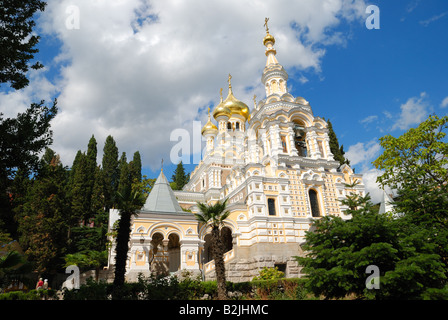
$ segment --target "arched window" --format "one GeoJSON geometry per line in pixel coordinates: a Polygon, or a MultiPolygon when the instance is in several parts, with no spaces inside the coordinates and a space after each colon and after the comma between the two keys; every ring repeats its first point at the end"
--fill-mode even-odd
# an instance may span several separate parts
{"type": "Polygon", "coordinates": [[[229,121],[227,124],[227,128],[228,130],[232,130],[232,125],[229,121]]]}
{"type": "Polygon", "coordinates": [[[275,204],[275,199],[269,198],[268,201],[268,211],[269,215],[276,215],[275,204]]]}
{"type": "Polygon", "coordinates": [[[236,130],[238,130],[239,132],[240,127],[240,123],[238,122],[236,122],[236,130]]]}
{"type": "Polygon", "coordinates": [[[314,217],[320,217],[320,211],[319,207],[318,196],[316,191],[312,189],[310,189],[309,191],[309,195],[311,210],[313,218],[314,217]]]}

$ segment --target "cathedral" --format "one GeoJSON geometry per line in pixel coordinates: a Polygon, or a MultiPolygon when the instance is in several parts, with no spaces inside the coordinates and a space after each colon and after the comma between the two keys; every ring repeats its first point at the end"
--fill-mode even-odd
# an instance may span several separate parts
{"type": "MultiPolygon", "coordinates": [[[[354,173],[350,166],[335,161],[331,152],[326,120],[314,115],[310,103],[302,97],[294,97],[288,91],[288,74],[276,58],[275,37],[271,35],[266,21],[266,34],[262,41],[265,47],[266,63],[260,79],[266,91],[266,97],[258,102],[255,95],[252,108],[235,97],[229,74],[227,98],[223,98],[222,89],[220,103],[208,112],[208,120],[202,129],[202,134],[206,141],[206,147],[201,161],[190,175],[190,180],[181,191],[172,191],[162,169],[145,204],[133,219],[126,277],[128,281],[135,281],[139,274],[146,276],[153,272],[177,273],[185,270],[200,274],[204,280],[214,279],[214,264],[210,251],[210,228],[198,222],[193,213],[198,213],[197,202],[210,204],[227,198],[227,209],[231,212],[220,232],[226,249],[224,256],[227,280],[235,282],[250,281],[262,267],[276,267],[285,273],[286,277],[299,277],[301,269],[293,257],[302,255],[301,245],[305,240],[305,234],[310,228],[313,220],[326,215],[333,215],[348,219],[340,202],[349,194],[365,195],[362,176],[354,173]]],[[[109,222],[110,227],[119,217],[118,210],[111,210],[109,222]]],[[[114,250],[113,245],[109,257],[109,264],[114,265],[114,250]]]]}

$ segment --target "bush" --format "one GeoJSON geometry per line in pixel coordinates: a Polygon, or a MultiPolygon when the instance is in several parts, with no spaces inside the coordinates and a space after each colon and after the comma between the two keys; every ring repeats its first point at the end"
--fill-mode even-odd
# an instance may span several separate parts
{"type": "Polygon", "coordinates": [[[272,268],[264,267],[259,272],[259,276],[254,277],[253,280],[272,280],[279,279],[284,277],[284,273],[281,271],[279,271],[277,267],[272,268]]]}
{"type": "MultiPolygon", "coordinates": [[[[140,277],[136,283],[126,283],[120,290],[119,296],[121,300],[197,300],[206,297],[209,299],[216,299],[217,291],[217,285],[216,281],[202,281],[197,278],[186,277],[181,280],[174,276],[170,277],[157,277],[153,276],[148,278],[140,277]]],[[[231,282],[226,283],[230,299],[268,299],[285,300],[306,299],[311,296],[306,290],[304,286],[304,279],[290,278],[281,278],[283,279],[265,280],[259,280],[248,282],[235,283],[231,282]]],[[[112,291],[114,288],[113,284],[102,282],[98,283],[90,279],[78,289],[64,290],[64,300],[110,300],[112,291]]]]}
{"type": "Polygon", "coordinates": [[[56,298],[56,291],[51,289],[45,290],[42,289],[38,290],[31,290],[27,292],[21,291],[13,291],[6,293],[0,294],[0,300],[43,300],[52,299],[56,298]]]}

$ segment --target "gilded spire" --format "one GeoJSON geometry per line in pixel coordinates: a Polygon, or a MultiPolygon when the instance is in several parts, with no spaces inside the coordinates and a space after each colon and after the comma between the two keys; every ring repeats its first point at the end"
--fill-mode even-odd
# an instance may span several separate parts
{"type": "Polygon", "coordinates": [[[266,47],[265,54],[267,57],[265,68],[261,80],[264,85],[266,89],[266,96],[269,96],[274,93],[278,94],[282,94],[287,93],[287,88],[286,83],[288,76],[286,72],[283,68],[279,63],[276,57],[276,50],[274,47],[275,42],[275,38],[269,33],[269,29],[268,24],[269,18],[265,18],[264,26],[266,30],[266,34],[263,40],[263,45],[266,47]]]}
{"type": "Polygon", "coordinates": [[[265,18],[265,23],[264,25],[266,29],[266,35],[263,40],[263,45],[264,45],[268,47],[266,54],[266,55],[268,54],[268,50],[270,50],[274,52],[274,54],[276,53],[274,48],[273,47],[274,43],[275,45],[275,39],[269,32],[268,24],[269,18],[265,18]]]}

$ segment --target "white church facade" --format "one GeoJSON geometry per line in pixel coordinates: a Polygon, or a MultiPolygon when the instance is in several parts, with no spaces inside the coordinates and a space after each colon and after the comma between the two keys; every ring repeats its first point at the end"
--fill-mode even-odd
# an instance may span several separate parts
{"type": "MultiPolygon", "coordinates": [[[[127,274],[128,281],[134,281],[139,273],[147,276],[151,272],[176,272],[187,270],[201,273],[205,279],[212,279],[214,275],[214,264],[209,251],[210,241],[209,228],[198,223],[193,214],[197,212],[196,202],[211,203],[220,200],[228,199],[229,216],[221,232],[226,248],[225,256],[227,279],[231,281],[250,281],[263,266],[272,267],[276,266],[289,277],[300,277],[300,268],[293,257],[303,254],[300,246],[305,240],[305,233],[309,230],[313,220],[326,215],[333,215],[345,218],[340,200],[353,193],[365,195],[362,176],[354,173],[350,166],[335,161],[331,152],[326,120],[314,115],[310,102],[301,97],[294,97],[287,90],[288,73],[276,59],[275,40],[266,25],[266,35],[263,40],[267,61],[261,77],[267,97],[257,101],[255,96],[252,109],[234,96],[229,74],[227,98],[222,97],[219,104],[209,111],[208,121],[201,131],[206,141],[206,150],[201,161],[191,174],[188,184],[180,191],[172,191],[162,170],[144,206],[133,219],[127,274]]],[[[110,226],[118,217],[117,211],[111,211],[110,226]]],[[[114,255],[112,250],[108,263],[113,264],[114,255]]]]}

